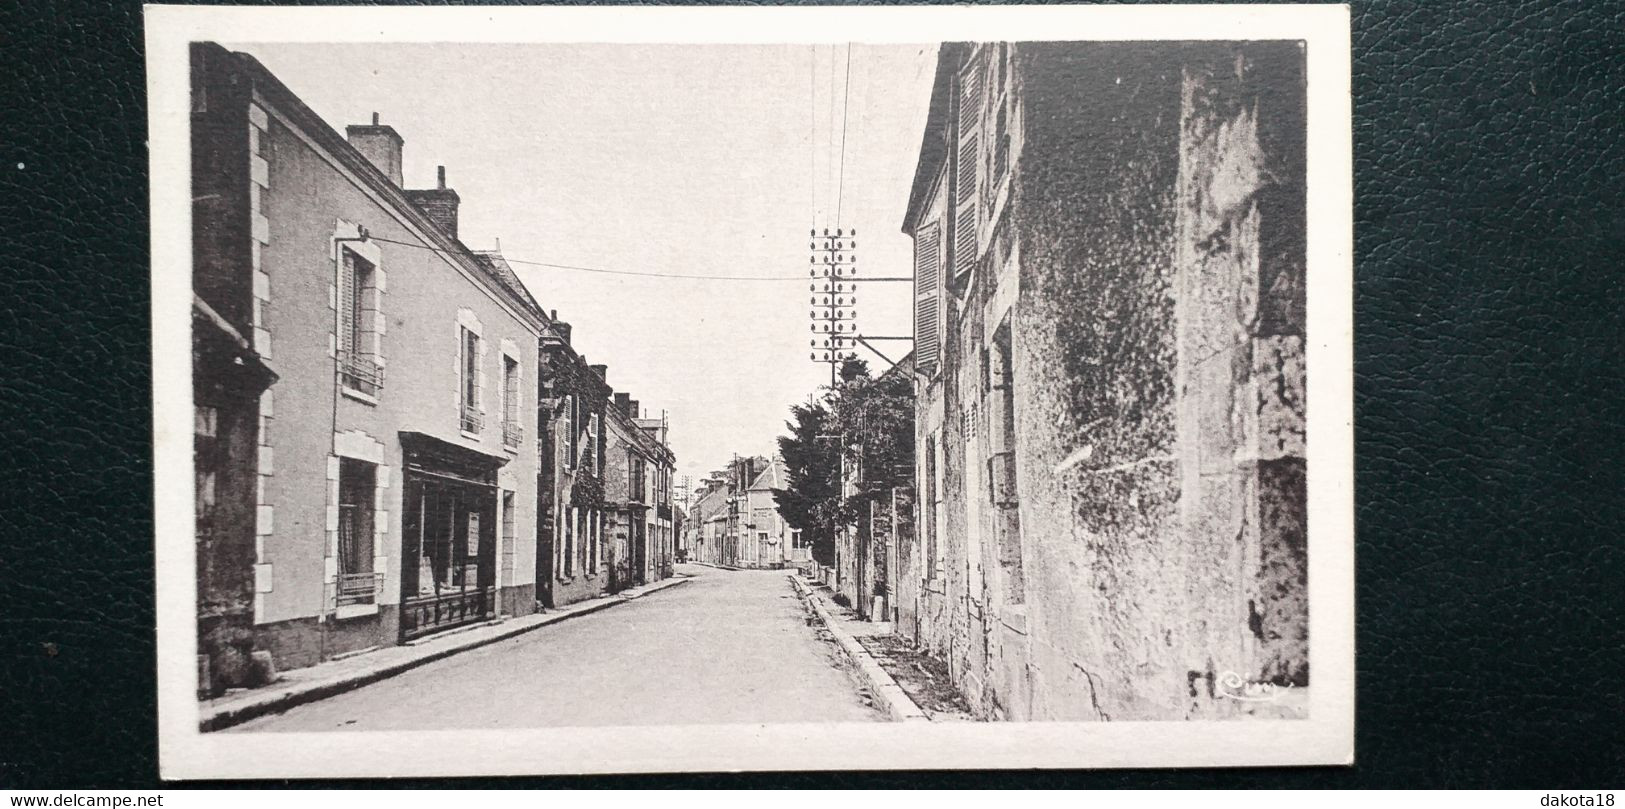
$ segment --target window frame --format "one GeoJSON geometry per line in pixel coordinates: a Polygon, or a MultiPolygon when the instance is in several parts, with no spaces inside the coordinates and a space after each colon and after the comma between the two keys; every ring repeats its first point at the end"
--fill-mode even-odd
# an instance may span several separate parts
{"type": "Polygon", "coordinates": [[[332,342],[333,355],[338,365],[338,386],[346,396],[374,405],[384,385],[384,368],[382,344],[382,309],[384,272],[377,249],[367,250],[370,245],[335,236],[333,297],[334,319],[332,342]]]}
{"type": "Polygon", "coordinates": [[[356,614],[372,614],[376,612],[382,595],[383,572],[376,569],[378,511],[377,502],[378,464],[358,458],[338,456],[337,496],[334,504],[338,513],[332,605],[340,617],[356,614]]]}
{"type": "Polygon", "coordinates": [[[478,438],[483,431],[484,421],[482,407],[483,393],[480,376],[480,356],[483,352],[483,336],[478,332],[464,324],[460,326],[459,363],[461,374],[459,381],[459,425],[462,433],[467,436],[478,438]]]}
{"type": "Polygon", "coordinates": [[[523,442],[522,402],[522,391],[521,362],[505,351],[501,354],[502,366],[502,407],[501,422],[503,447],[512,450],[517,450],[523,442]]]}

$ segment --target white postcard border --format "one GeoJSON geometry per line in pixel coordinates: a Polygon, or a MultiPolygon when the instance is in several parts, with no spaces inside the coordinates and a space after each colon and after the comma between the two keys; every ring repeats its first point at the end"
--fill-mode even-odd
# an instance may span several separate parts
{"type": "Polygon", "coordinates": [[[768,770],[1178,767],[1352,764],[1354,723],[1354,627],[1352,153],[1349,16],[1347,6],[1212,6],[793,7],[267,8],[147,6],[146,12],[152,231],[154,414],[160,764],[164,779],[480,775],[768,770]],[[189,119],[187,45],[191,41],[333,42],[900,43],[976,40],[1241,40],[1298,38],[1307,42],[1308,116],[1307,318],[1310,655],[1314,681],[1306,720],[1183,722],[715,725],[472,731],[276,733],[199,733],[195,657],[196,639],[191,448],[189,119]],[[435,750],[431,757],[401,755],[406,750],[435,750]]]}

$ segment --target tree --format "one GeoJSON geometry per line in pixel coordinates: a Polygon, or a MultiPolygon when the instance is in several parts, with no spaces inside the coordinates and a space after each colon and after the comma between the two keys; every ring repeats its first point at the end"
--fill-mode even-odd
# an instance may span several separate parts
{"type": "Polygon", "coordinates": [[[789,486],[773,492],[783,519],[810,539],[814,560],[827,565],[834,563],[834,544],[837,531],[866,515],[869,501],[889,496],[891,488],[912,484],[914,453],[914,395],[908,367],[872,379],[866,362],[851,359],[839,368],[839,384],[826,392],[822,400],[791,406],[792,420],[786,423],[789,434],[778,439],[780,454],[786,465],[789,486]],[[854,475],[858,488],[847,498],[843,492],[843,467],[854,475]]]}
{"type": "Polygon", "coordinates": [[[810,402],[791,406],[792,421],[785,422],[790,434],[778,438],[780,455],[785,464],[788,479],[786,488],[773,490],[773,494],[781,516],[809,540],[814,559],[821,564],[833,564],[835,528],[837,524],[840,489],[840,468],[839,445],[833,438],[831,413],[821,402],[810,402]]]}
{"type": "Polygon", "coordinates": [[[865,502],[895,487],[910,485],[913,479],[915,401],[910,361],[905,359],[906,365],[876,378],[869,378],[866,366],[856,373],[832,395],[835,429],[841,436],[844,460],[854,468],[858,489],[848,505],[848,511],[861,514],[865,502]]]}

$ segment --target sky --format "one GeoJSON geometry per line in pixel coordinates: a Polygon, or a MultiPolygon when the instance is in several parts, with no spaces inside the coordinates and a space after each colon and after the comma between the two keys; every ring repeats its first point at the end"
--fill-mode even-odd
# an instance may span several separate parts
{"type": "MultiPolygon", "coordinates": [[[[829,380],[828,366],[809,360],[808,228],[857,228],[859,276],[910,276],[912,245],[900,230],[923,132],[936,54],[936,45],[631,45],[255,44],[227,45],[255,56],[336,130],[378,116],[403,136],[405,186],[433,188],[438,165],[461,198],[459,236],[473,250],[500,248],[507,259],[672,275],[726,275],[765,280],[705,280],[627,276],[513,264],[539,303],[573,326],[572,344],[594,364],[608,364],[607,382],[640,401],[647,417],[669,416],[679,476],[695,483],[737,454],[772,454],[793,403],[804,402],[829,380]]],[[[866,335],[910,336],[910,283],[873,283],[859,288],[858,327],[866,335]]],[[[906,341],[876,343],[893,361],[908,351],[906,341]]],[[[877,372],[888,364],[863,351],[877,372]]]]}

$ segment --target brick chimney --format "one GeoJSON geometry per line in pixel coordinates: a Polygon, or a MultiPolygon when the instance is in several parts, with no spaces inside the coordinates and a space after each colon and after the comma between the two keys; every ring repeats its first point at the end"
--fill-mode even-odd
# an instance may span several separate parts
{"type": "Polygon", "coordinates": [[[603,364],[590,365],[591,370],[601,379],[607,379],[607,365],[603,364]]]}
{"type": "Polygon", "coordinates": [[[628,393],[620,392],[615,392],[614,397],[615,407],[622,412],[626,412],[630,398],[628,393]]]}
{"type": "Polygon", "coordinates": [[[626,411],[627,415],[631,418],[635,419],[639,417],[639,400],[629,400],[626,411]]]}
{"type": "Polygon", "coordinates": [[[445,166],[437,166],[437,187],[433,189],[417,190],[405,190],[406,197],[429,217],[442,232],[454,239],[458,239],[458,210],[461,200],[455,191],[446,187],[445,166]]]}
{"type": "Polygon", "coordinates": [[[564,344],[569,345],[571,340],[572,326],[567,322],[557,320],[556,316],[551,326],[551,331],[557,335],[564,344]]]}
{"type": "Polygon", "coordinates": [[[403,183],[402,168],[403,139],[391,126],[379,124],[379,113],[373,112],[371,125],[350,125],[346,127],[346,136],[350,145],[363,155],[397,187],[401,187],[403,183]]]}

